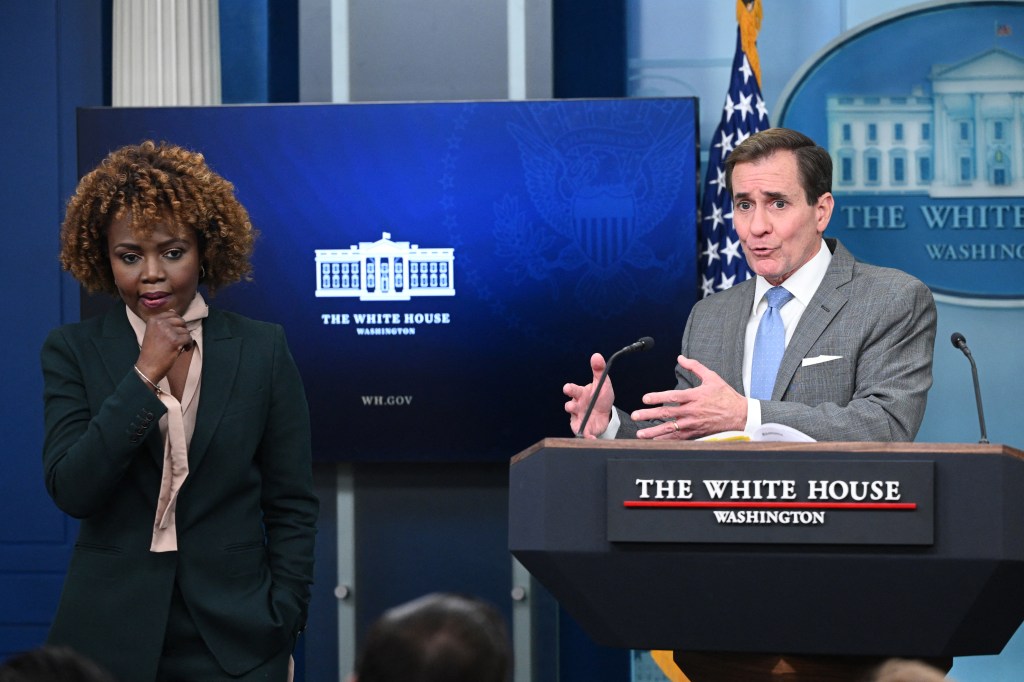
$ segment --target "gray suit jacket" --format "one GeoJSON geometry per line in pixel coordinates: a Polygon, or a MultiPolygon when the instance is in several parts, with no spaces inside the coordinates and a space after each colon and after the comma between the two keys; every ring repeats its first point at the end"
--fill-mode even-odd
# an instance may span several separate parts
{"type": "MultiPolygon", "coordinates": [[[[825,277],[800,320],[783,357],[771,401],[761,401],[762,422],[787,424],[821,441],[912,441],[924,416],[927,392],[932,384],[932,365],[936,325],[936,308],[930,291],[922,282],[901,271],[859,263],[836,239],[824,240],[834,255],[825,277]],[[802,360],[826,355],[840,358],[802,366],[802,360]]],[[[753,304],[754,278],[695,303],[682,338],[681,352],[717,373],[738,392],[743,393],[742,372],[745,330],[753,304]]],[[[647,424],[632,422],[626,413],[619,411],[622,422],[618,437],[631,437],[647,424]]],[[[676,366],[677,390],[698,386],[698,378],[676,366]]]]}

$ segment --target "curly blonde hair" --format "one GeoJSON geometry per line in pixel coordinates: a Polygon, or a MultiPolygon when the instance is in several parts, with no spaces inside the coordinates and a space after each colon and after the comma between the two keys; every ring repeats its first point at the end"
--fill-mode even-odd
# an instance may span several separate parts
{"type": "Polygon", "coordinates": [[[257,232],[252,226],[248,213],[235,197],[233,185],[208,167],[203,155],[165,142],[157,143],[147,140],[138,145],[128,145],[112,152],[93,170],[83,177],[69,202],[60,235],[60,262],[88,291],[117,294],[105,237],[112,221],[130,213],[134,228],[149,236],[156,221],[169,221],[172,230],[195,230],[205,276],[201,279],[211,294],[219,287],[251,277],[250,258],[257,232]]]}

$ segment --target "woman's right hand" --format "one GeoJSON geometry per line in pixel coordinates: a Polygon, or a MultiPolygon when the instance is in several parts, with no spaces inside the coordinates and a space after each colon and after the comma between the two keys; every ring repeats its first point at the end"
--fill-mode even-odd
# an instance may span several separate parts
{"type": "Polygon", "coordinates": [[[184,319],[173,309],[153,315],[148,318],[139,357],[135,367],[153,382],[158,382],[167,375],[180,354],[191,349],[193,341],[184,319]]]}

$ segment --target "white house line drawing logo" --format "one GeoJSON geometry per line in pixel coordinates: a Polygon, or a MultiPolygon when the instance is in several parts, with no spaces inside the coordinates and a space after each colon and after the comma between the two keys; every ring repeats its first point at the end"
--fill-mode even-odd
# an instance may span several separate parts
{"type": "Polygon", "coordinates": [[[384,232],[381,239],[374,242],[362,242],[347,249],[316,249],[315,254],[317,284],[316,297],[357,297],[363,301],[406,301],[414,297],[454,296],[453,270],[454,248],[423,248],[408,242],[392,241],[390,233],[384,232]]]}
{"type": "Polygon", "coordinates": [[[953,65],[933,65],[930,75],[931,96],[918,86],[907,96],[827,96],[828,142],[836,168],[835,186],[838,192],[901,193],[926,193],[933,198],[1019,196],[1024,190],[1024,59],[1001,49],[993,49],[953,65]]]}

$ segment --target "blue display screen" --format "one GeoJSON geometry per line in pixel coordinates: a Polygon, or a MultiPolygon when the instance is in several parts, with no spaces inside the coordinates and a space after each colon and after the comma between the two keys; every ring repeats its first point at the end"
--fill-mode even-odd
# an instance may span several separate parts
{"type": "Polygon", "coordinates": [[[621,407],[635,409],[643,392],[670,388],[683,325],[696,296],[697,148],[696,101],[690,98],[86,109],[79,111],[79,169],[86,173],[113,148],[147,139],[166,141],[202,151],[212,168],[232,182],[260,234],[254,256],[255,280],[220,290],[210,304],[283,325],[309,395],[316,458],[326,461],[492,461],[505,459],[544,437],[570,435],[561,387],[567,381],[587,383],[590,353],[609,354],[645,335],[657,339],[653,352],[616,361],[611,373],[621,407]]]}

